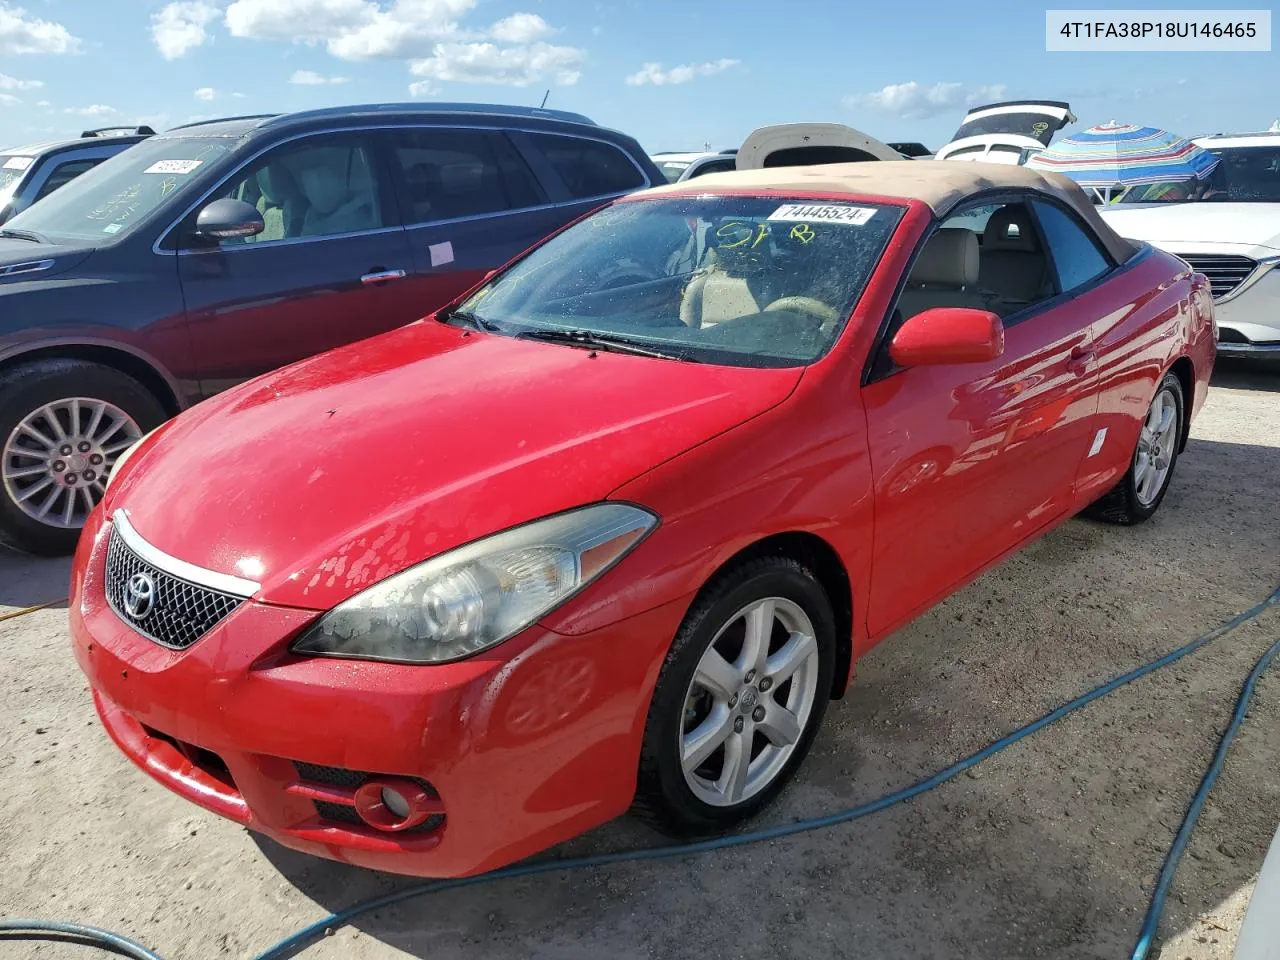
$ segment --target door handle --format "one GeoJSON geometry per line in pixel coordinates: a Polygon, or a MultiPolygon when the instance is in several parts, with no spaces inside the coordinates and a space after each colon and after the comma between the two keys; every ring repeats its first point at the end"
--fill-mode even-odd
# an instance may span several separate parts
{"type": "Polygon", "coordinates": [[[1091,362],[1096,355],[1092,346],[1078,346],[1073,348],[1066,364],[1068,370],[1078,375],[1086,372],[1091,362]]]}
{"type": "Polygon", "coordinates": [[[364,275],[360,278],[363,285],[371,285],[404,278],[407,275],[405,270],[401,269],[385,270],[373,272],[364,275]]]}

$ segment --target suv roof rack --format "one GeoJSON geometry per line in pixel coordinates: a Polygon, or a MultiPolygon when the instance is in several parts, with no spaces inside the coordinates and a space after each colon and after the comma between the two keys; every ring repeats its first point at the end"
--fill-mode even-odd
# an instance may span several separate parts
{"type": "Polygon", "coordinates": [[[115,126],[92,129],[83,131],[80,135],[81,138],[112,136],[152,136],[156,133],[154,129],[146,125],[137,126],[115,126]]]}
{"type": "Polygon", "coordinates": [[[451,102],[417,102],[397,103],[382,103],[329,107],[274,116],[272,123],[304,119],[319,118],[354,113],[385,113],[390,112],[413,113],[478,113],[525,117],[538,117],[597,126],[596,122],[579,113],[552,109],[502,104],[451,102]]]}
{"type": "Polygon", "coordinates": [[[195,121],[182,124],[169,128],[169,131],[227,122],[254,120],[266,120],[279,116],[279,114],[269,114],[244,115],[221,117],[195,121]]]}

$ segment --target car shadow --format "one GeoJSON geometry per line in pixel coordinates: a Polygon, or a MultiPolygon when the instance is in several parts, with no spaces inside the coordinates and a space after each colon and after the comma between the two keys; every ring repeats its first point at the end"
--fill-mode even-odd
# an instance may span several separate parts
{"type": "Polygon", "coordinates": [[[1280,360],[1253,360],[1223,357],[1219,357],[1215,364],[1212,379],[1212,386],[1233,389],[1252,390],[1268,392],[1280,392],[1280,360]]]}
{"type": "Polygon", "coordinates": [[[30,556],[0,547],[0,616],[38,605],[65,608],[71,567],[71,557],[50,558],[30,556]]]}
{"type": "MultiPolygon", "coordinates": [[[[420,958],[662,958],[858,956],[1115,958],[1131,949],[1165,852],[1226,723],[1244,675],[1280,630],[1280,612],[1272,612],[1180,664],[1143,678],[930,792],[857,822],[777,841],[672,860],[517,878],[430,895],[353,919],[354,930],[420,958]]],[[[1280,448],[1192,439],[1160,513],[1148,524],[1124,529],[1076,519],[1015,556],[869,653],[844,701],[834,704],[796,783],[751,828],[831,813],[915,783],[1111,677],[1190,641],[1264,598],[1280,584],[1274,546],[1280,538],[1280,499],[1274,495],[1280,448]]],[[[1211,939],[1226,935],[1201,919],[1255,876],[1280,815],[1280,788],[1267,732],[1280,725],[1280,679],[1267,678],[1179,870],[1160,932],[1211,939]]],[[[257,837],[262,852],[289,882],[329,912],[421,882],[304,856],[257,837]]],[[[556,858],[656,845],[663,839],[625,817],[543,855],[556,858]]]]}

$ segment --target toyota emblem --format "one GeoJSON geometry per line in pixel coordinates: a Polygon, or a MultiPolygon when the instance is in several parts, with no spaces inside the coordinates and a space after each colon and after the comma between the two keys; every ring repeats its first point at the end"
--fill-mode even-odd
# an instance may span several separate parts
{"type": "Polygon", "coordinates": [[[135,620],[144,620],[153,612],[155,601],[155,581],[146,573],[135,573],[129,580],[125,588],[123,602],[126,613],[135,620]]]}

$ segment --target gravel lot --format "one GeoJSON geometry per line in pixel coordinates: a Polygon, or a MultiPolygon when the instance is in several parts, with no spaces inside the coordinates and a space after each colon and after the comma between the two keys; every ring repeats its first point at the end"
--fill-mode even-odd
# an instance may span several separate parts
{"type": "MultiPolygon", "coordinates": [[[[920,798],[856,823],[768,844],[662,863],[620,866],[446,893],[364,918],[308,951],[306,959],[419,957],[434,960],[698,958],[1122,958],[1128,955],[1163,856],[1252,662],[1280,632],[1279,608],[1175,666],[1131,685],[920,798]]],[[[781,821],[846,807],[916,781],[1101,681],[1200,635],[1280,586],[1280,371],[1223,364],[1161,512],[1147,526],[1126,530],[1073,520],[885,643],[864,662],[845,701],[834,706],[800,779],[765,820],[781,821]]],[[[320,915],[409,882],[285,851],[175,797],[123,760],[96,723],[85,684],[67,649],[64,606],[60,604],[0,625],[0,914],[97,924],[139,939],[172,960],[251,956],[320,915]]],[[[1162,930],[1164,960],[1229,958],[1246,901],[1280,813],[1280,674],[1267,676],[1181,867],[1162,930]]],[[[0,555],[0,612],[64,597],[67,563],[0,555]]],[[[655,843],[655,835],[625,818],[554,852],[559,855],[655,843]]],[[[87,956],[82,947],[9,941],[0,946],[5,958],[87,956]]]]}

